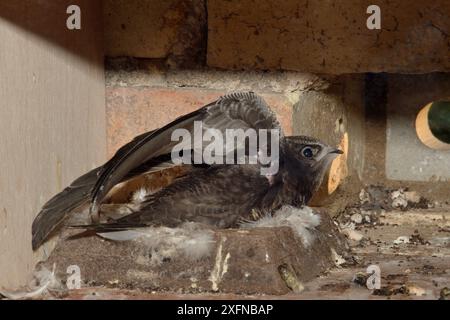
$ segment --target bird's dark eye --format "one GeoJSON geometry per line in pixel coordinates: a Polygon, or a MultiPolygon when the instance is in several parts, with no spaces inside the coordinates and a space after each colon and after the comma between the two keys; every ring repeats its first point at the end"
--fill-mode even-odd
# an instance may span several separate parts
{"type": "Polygon", "coordinates": [[[304,157],[309,158],[313,157],[314,153],[312,148],[310,147],[304,147],[301,152],[304,157]]]}

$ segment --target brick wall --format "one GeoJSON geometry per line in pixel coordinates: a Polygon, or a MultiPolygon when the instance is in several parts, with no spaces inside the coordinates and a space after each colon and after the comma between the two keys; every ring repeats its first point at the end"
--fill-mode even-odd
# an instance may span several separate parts
{"type": "Polygon", "coordinates": [[[275,1],[271,0],[171,0],[164,1],[152,0],[104,0],[104,10],[106,55],[111,56],[128,56],[164,60],[167,64],[189,66],[206,63],[210,67],[229,69],[290,70],[333,74],[375,72],[419,73],[450,70],[450,2],[446,0],[414,1],[398,1],[381,0],[376,2],[381,11],[381,29],[369,30],[365,24],[369,16],[366,12],[369,5],[374,4],[372,0],[320,1],[296,0],[275,1]]]}
{"type": "MultiPolygon", "coordinates": [[[[146,0],[127,1],[105,0],[104,6],[107,81],[107,111],[108,155],[138,134],[158,127],[231,91],[252,90],[262,95],[277,113],[287,134],[303,134],[315,136],[332,145],[338,145],[345,133],[349,135],[349,150],[348,161],[349,175],[359,180],[365,174],[363,168],[375,168],[381,178],[370,183],[387,183],[384,164],[372,160],[375,153],[384,160],[384,146],[372,142],[378,139],[385,140],[385,128],[374,128],[368,135],[366,126],[371,124],[372,113],[365,115],[367,92],[373,89],[364,80],[366,72],[413,73],[450,72],[450,2],[445,0],[419,1],[395,1],[381,0],[377,2],[381,9],[381,30],[370,30],[366,27],[367,9],[372,0],[326,1],[289,0],[285,1],[259,0],[170,0],[166,1],[146,0]]],[[[359,188],[359,184],[355,184],[352,194],[359,188]]]]}
{"type": "Polygon", "coordinates": [[[107,87],[106,91],[108,154],[112,155],[119,147],[140,133],[157,128],[169,122],[182,115],[195,110],[204,105],[215,100],[224,94],[235,91],[254,91],[262,95],[276,113],[287,136],[293,134],[293,123],[294,105],[298,102],[298,98],[301,93],[328,85],[324,80],[317,76],[309,74],[278,72],[267,73],[255,72],[232,72],[212,70],[175,70],[161,69],[156,72],[148,72],[149,62],[146,68],[138,68],[134,70],[125,71],[124,60],[120,63],[115,62],[115,68],[107,71],[107,87]]]}
{"type": "Polygon", "coordinates": [[[326,73],[385,72],[416,73],[450,70],[450,2],[445,0],[419,1],[360,0],[330,1],[289,0],[285,1],[262,0],[209,0],[208,5],[208,65],[223,68],[238,68],[281,69],[326,73]],[[366,12],[368,5],[377,4],[381,10],[381,30],[369,30],[365,24],[369,16],[366,12]]]}

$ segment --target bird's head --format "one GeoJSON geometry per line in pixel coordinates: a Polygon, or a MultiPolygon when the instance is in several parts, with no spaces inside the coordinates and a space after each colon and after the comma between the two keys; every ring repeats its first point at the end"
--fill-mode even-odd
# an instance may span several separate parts
{"type": "Polygon", "coordinates": [[[342,150],[330,146],[315,138],[304,136],[293,136],[284,138],[287,156],[286,163],[290,168],[302,181],[309,190],[312,195],[319,187],[325,174],[329,168],[333,160],[338,156],[344,152],[342,150]]]}

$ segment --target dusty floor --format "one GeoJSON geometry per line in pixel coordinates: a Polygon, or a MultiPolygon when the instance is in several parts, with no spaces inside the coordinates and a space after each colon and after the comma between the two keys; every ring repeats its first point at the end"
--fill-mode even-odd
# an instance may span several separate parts
{"type": "Polygon", "coordinates": [[[279,296],[268,296],[260,295],[246,296],[226,294],[207,294],[185,295],[173,293],[144,293],[136,291],[117,290],[104,288],[91,288],[73,292],[66,298],[71,299],[237,299],[245,298],[258,299],[405,299],[439,299],[441,294],[445,294],[445,287],[450,288],[450,210],[414,210],[407,212],[397,211],[391,212],[380,218],[380,225],[376,226],[363,225],[359,230],[365,236],[360,242],[352,241],[352,247],[356,260],[354,265],[344,265],[333,268],[325,275],[305,284],[305,291],[299,294],[290,294],[279,296]],[[356,283],[355,279],[357,274],[366,272],[366,267],[374,263],[379,266],[381,273],[381,290],[370,290],[363,284],[356,283]],[[393,242],[399,237],[413,235],[412,243],[396,244],[393,242]],[[419,235],[424,240],[413,241],[420,237],[415,235],[419,235]]]}
{"type": "MultiPolygon", "coordinates": [[[[346,241],[326,211],[316,214],[321,218],[317,228],[299,231],[291,226],[273,225],[266,227],[208,230],[203,226],[191,230],[189,226],[171,229],[159,228],[147,230],[144,236],[133,241],[109,241],[96,236],[72,238],[61,241],[43,265],[48,271],[54,267],[56,276],[64,285],[69,279],[67,270],[75,264],[79,269],[83,287],[104,286],[122,289],[138,289],[148,292],[174,292],[186,294],[219,293],[283,295],[292,291],[299,292],[303,291],[303,283],[315,278],[333,266],[337,257],[348,256],[346,241]]],[[[303,209],[299,217],[298,212],[288,210],[280,215],[285,214],[296,222],[295,226],[304,225],[300,217],[307,218],[312,209],[303,209]]]]}
{"type": "MultiPolygon", "coordinates": [[[[446,203],[430,202],[415,192],[402,189],[386,189],[381,187],[371,186],[360,191],[359,198],[340,212],[334,219],[334,223],[347,239],[350,247],[350,253],[340,257],[324,268],[319,277],[305,277],[305,282],[300,283],[302,288],[295,293],[289,290],[287,280],[284,285],[279,278],[276,261],[283,262],[286,257],[275,259],[269,269],[262,263],[241,254],[242,260],[258,263],[246,267],[259,277],[264,273],[266,281],[273,278],[281,289],[271,294],[233,294],[232,288],[214,293],[210,290],[179,290],[167,289],[129,290],[130,286],[122,287],[105,280],[106,286],[99,286],[94,283],[79,290],[52,292],[44,298],[55,299],[219,299],[434,299],[450,299],[450,206],[446,203]],[[380,289],[369,289],[367,283],[376,278],[375,274],[368,274],[368,267],[379,270],[380,289]]],[[[270,229],[266,231],[255,229],[247,239],[248,245],[270,251],[271,246],[275,246],[280,235],[276,235],[277,229],[270,229]],[[275,238],[267,237],[267,233],[273,234],[275,238]]],[[[104,255],[98,255],[95,250],[89,250],[94,259],[94,265],[110,256],[110,252],[104,255]]],[[[119,258],[112,269],[120,279],[128,279],[120,268],[119,258]]],[[[236,247],[245,248],[245,243],[230,242],[231,250],[236,247]]],[[[84,251],[82,263],[89,263],[89,252],[84,251]]],[[[252,281],[247,284],[241,283],[241,292],[245,293],[252,281]]],[[[319,246],[311,252],[320,255],[324,254],[319,246]]],[[[98,277],[98,268],[92,268],[92,277],[98,277]]],[[[70,260],[71,256],[66,250],[63,257],[70,260]]],[[[231,240],[234,231],[225,231],[231,240]]],[[[294,266],[303,264],[285,260],[294,266]]],[[[284,256],[283,250],[275,249],[280,251],[278,255],[284,256]]],[[[246,264],[239,260],[238,267],[246,264]]],[[[73,244],[68,244],[65,249],[72,248],[73,244]]],[[[318,242],[328,245],[325,239],[318,242]]],[[[291,243],[285,240],[281,239],[281,243],[291,243]]],[[[185,264],[184,270],[190,270],[185,264]]],[[[258,287],[258,281],[252,285],[258,287]]],[[[324,231],[329,228],[323,225],[324,231]]],[[[329,233],[321,231],[325,236],[329,233]]],[[[298,246],[291,244],[289,248],[298,246]]],[[[110,250],[111,243],[106,249],[110,250]]]]}
{"type": "MultiPolygon", "coordinates": [[[[292,293],[277,296],[265,295],[201,294],[187,294],[131,291],[105,288],[90,288],[72,292],[65,298],[72,299],[270,299],[450,299],[450,207],[443,205],[437,206],[428,204],[429,208],[423,208],[426,204],[418,198],[408,204],[406,208],[401,201],[384,203],[399,205],[399,209],[391,208],[383,208],[370,202],[370,206],[364,206],[366,194],[361,193],[361,207],[351,207],[337,219],[344,234],[348,236],[352,251],[352,258],[340,262],[321,276],[304,284],[305,290],[300,293],[292,293]],[[366,270],[369,265],[378,265],[380,272],[380,289],[369,290],[366,285],[367,275],[366,270]]],[[[408,196],[415,198],[413,194],[408,196]]]]}

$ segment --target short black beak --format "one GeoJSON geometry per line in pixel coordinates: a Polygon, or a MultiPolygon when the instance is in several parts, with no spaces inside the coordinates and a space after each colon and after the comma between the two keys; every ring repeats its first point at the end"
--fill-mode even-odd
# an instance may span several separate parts
{"type": "Polygon", "coordinates": [[[328,153],[343,154],[344,152],[342,150],[338,149],[334,149],[332,150],[328,153]]]}

